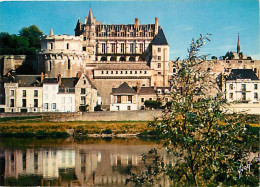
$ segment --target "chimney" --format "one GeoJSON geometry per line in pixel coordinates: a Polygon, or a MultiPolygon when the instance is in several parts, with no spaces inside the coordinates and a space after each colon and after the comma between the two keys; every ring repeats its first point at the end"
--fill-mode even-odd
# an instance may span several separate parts
{"type": "Polygon", "coordinates": [[[158,19],[159,18],[155,17],[155,35],[159,34],[158,33],[158,25],[159,27],[158,23],[158,19]]]}
{"type": "Polygon", "coordinates": [[[155,81],[154,83],[154,90],[156,91],[157,88],[156,83],[155,81]]]}
{"type": "Polygon", "coordinates": [[[57,80],[59,85],[61,85],[61,74],[58,74],[57,80]]]}
{"type": "Polygon", "coordinates": [[[139,22],[138,18],[135,18],[135,28],[138,28],[139,22]]]}
{"type": "Polygon", "coordinates": [[[44,76],[43,72],[41,72],[41,84],[43,82],[44,76]]]}
{"type": "Polygon", "coordinates": [[[78,71],[77,75],[76,75],[79,80],[82,74],[81,71],[78,71]]]}
{"type": "Polygon", "coordinates": [[[137,95],[139,93],[140,89],[140,82],[137,82],[137,95]]]}

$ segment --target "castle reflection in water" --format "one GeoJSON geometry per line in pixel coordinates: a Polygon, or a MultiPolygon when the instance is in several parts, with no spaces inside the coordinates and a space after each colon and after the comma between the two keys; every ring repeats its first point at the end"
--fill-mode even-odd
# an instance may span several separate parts
{"type": "MultiPolygon", "coordinates": [[[[44,148],[10,149],[5,149],[3,157],[5,161],[4,180],[11,179],[18,181],[21,176],[40,176],[40,184],[34,184],[32,185],[50,186],[90,186],[94,185],[111,186],[123,186],[127,177],[125,174],[125,170],[128,165],[132,165],[135,169],[139,170],[142,166],[141,155],[151,149],[151,145],[118,145],[114,144],[104,145],[81,145],[77,144],[72,146],[66,147],[52,148],[48,147],[44,148]]],[[[165,154],[164,158],[169,163],[174,163],[173,158],[168,158],[165,154]]],[[[16,183],[5,183],[3,185],[10,185],[16,183]]]]}

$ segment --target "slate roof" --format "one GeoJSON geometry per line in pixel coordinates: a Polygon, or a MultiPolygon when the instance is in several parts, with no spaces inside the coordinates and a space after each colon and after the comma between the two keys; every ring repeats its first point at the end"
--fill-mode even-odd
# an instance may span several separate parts
{"type": "Polygon", "coordinates": [[[231,80],[244,79],[259,80],[259,79],[256,75],[252,69],[232,69],[228,77],[227,76],[227,80],[231,80]]]}
{"type": "Polygon", "coordinates": [[[113,95],[117,95],[128,94],[134,95],[137,93],[125,82],[122,84],[117,88],[112,88],[112,93],[113,95]]]}
{"type": "Polygon", "coordinates": [[[158,33],[155,37],[152,42],[153,45],[168,45],[168,43],[163,31],[163,30],[160,26],[158,29],[158,33]]]}
{"type": "Polygon", "coordinates": [[[18,86],[21,87],[40,87],[41,85],[41,76],[39,75],[16,75],[15,78],[14,82],[18,83],[18,86]]]}
{"type": "Polygon", "coordinates": [[[153,87],[141,87],[138,94],[141,95],[156,95],[155,91],[153,87]]]}
{"type": "Polygon", "coordinates": [[[71,77],[67,78],[61,78],[61,83],[60,88],[74,88],[78,80],[78,78],[76,77],[71,77]]]}
{"type": "Polygon", "coordinates": [[[43,83],[46,84],[57,84],[58,83],[57,78],[44,78],[43,83]]]}

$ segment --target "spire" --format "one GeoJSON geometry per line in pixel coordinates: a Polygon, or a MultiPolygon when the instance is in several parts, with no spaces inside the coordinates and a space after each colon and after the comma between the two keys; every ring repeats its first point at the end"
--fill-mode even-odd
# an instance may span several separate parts
{"type": "Polygon", "coordinates": [[[50,34],[51,36],[54,35],[53,29],[51,27],[50,34]]]}
{"type": "Polygon", "coordinates": [[[88,16],[86,24],[94,24],[94,21],[92,11],[90,6],[88,16]]]}
{"type": "Polygon", "coordinates": [[[239,55],[240,51],[240,43],[239,34],[238,32],[238,37],[237,48],[237,52],[239,55]]]}
{"type": "Polygon", "coordinates": [[[79,17],[76,27],[76,29],[82,30],[81,29],[81,21],[79,17]]]}

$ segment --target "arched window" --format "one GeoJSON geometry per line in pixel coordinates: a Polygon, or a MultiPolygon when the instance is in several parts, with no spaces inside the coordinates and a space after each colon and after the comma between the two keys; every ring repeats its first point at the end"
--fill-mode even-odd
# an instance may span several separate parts
{"type": "Polygon", "coordinates": [[[119,61],[126,61],[125,57],[120,57],[119,61]]]}
{"type": "Polygon", "coordinates": [[[49,61],[48,68],[48,69],[50,72],[52,68],[52,64],[51,61],[49,61]]]}
{"type": "Polygon", "coordinates": [[[66,48],[69,49],[69,44],[68,42],[66,48]]]}
{"type": "Polygon", "coordinates": [[[112,57],[111,56],[110,61],[116,61],[116,57],[112,57]]]}
{"type": "Polygon", "coordinates": [[[129,61],[135,61],[135,57],[131,57],[130,56],[129,61]]]}
{"type": "Polygon", "coordinates": [[[71,69],[71,63],[70,59],[68,59],[67,64],[67,68],[68,70],[71,69]]]}
{"type": "Polygon", "coordinates": [[[107,57],[101,57],[101,61],[107,61],[107,57]]]}
{"type": "Polygon", "coordinates": [[[174,67],[173,69],[173,73],[176,73],[176,69],[174,67]]]}
{"type": "Polygon", "coordinates": [[[139,56],[138,61],[145,61],[145,58],[141,57],[140,58],[139,56]]]}

